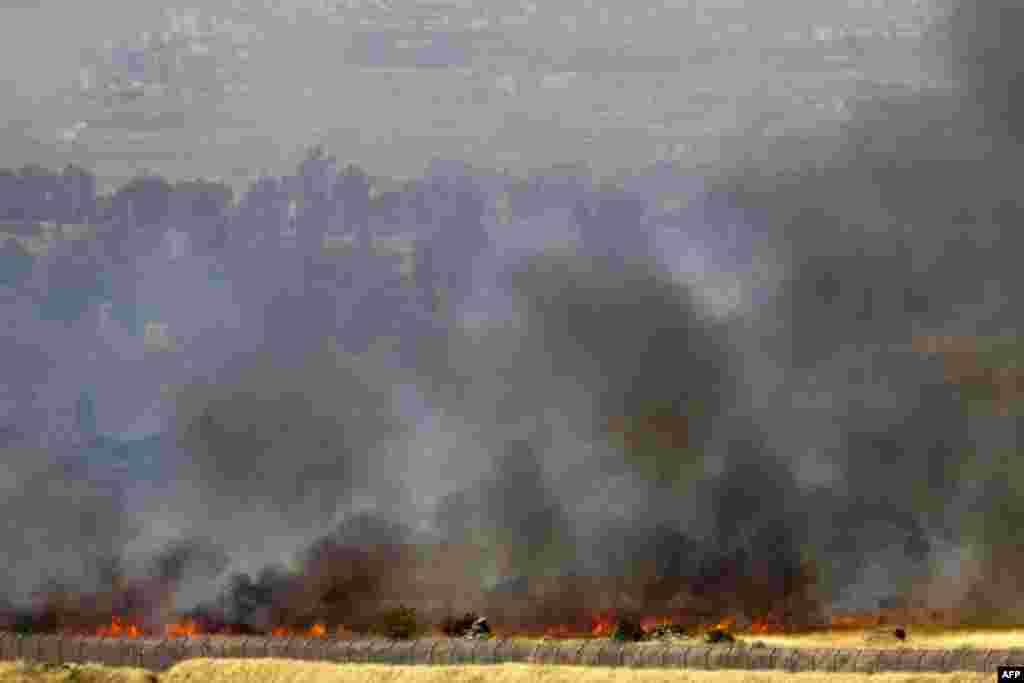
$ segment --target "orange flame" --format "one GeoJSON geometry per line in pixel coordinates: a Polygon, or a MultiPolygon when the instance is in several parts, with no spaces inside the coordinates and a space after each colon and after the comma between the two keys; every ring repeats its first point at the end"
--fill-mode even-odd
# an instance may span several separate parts
{"type": "Polygon", "coordinates": [[[728,631],[732,629],[736,622],[735,617],[723,617],[719,622],[708,627],[707,630],[723,630],[728,631]]]}
{"type": "Polygon", "coordinates": [[[645,631],[650,631],[660,626],[665,626],[673,624],[674,620],[670,617],[645,617],[640,620],[640,627],[645,631]]]}
{"type": "Polygon", "coordinates": [[[862,615],[833,615],[830,619],[830,627],[837,629],[853,629],[873,627],[878,625],[881,619],[876,615],[862,615]]]}
{"type": "Polygon", "coordinates": [[[276,627],[271,630],[271,635],[275,637],[290,637],[294,636],[306,638],[321,638],[326,637],[327,632],[326,625],[322,623],[316,623],[308,629],[304,630],[297,630],[286,627],[276,627]]]}
{"type": "Polygon", "coordinates": [[[549,638],[571,638],[576,632],[568,625],[564,625],[551,626],[544,629],[544,637],[549,638]]]}
{"type": "Polygon", "coordinates": [[[165,629],[166,636],[169,638],[178,638],[182,637],[189,638],[201,635],[201,630],[198,624],[191,620],[186,621],[174,624],[167,625],[165,629]]]}
{"type": "Polygon", "coordinates": [[[766,616],[753,619],[749,629],[750,633],[757,634],[786,633],[789,629],[783,618],[776,614],[769,614],[766,616]]]}
{"type": "Polygon", "coordinates": [[[591,636],[599,637],[606,637],[611,636],[614,632],[616,624],[615,614],[609,612],[596,615],[592,618],[591,636]]]}
{"type": "Polygon", "coordinates": [[[113,617],[110,626],[99,627],[96,631],[95,635],[103,637],[117,637],[138,638],[144,635],[141,628],[133,624],[124,624],[119,617],[113,617]]]}

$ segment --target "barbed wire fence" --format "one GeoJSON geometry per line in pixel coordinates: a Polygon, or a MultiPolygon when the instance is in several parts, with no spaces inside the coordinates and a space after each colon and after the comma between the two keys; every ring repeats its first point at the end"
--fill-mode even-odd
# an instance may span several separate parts
{"type": "Polygon", "coordinates": [[[877,672],[896,671],[919,672],[991,672],[999,666],[1024,663],[1024,650],[887,650],[756,648],[740,643],[705,646],[673,643],[653,645],[593,640],[582,644],[553,641],[426,639],[403,641],[376,639],[334,640],[329,639],[217,637],[166,639],[106,638],[73,636],[8,634],[0,633],[0,660],[24,660],[53,665],[93,662],[113,666],[132,666],[163,672],[182,660],[198,658],[275,658],[342,663],[378,663],[427,665],[525,663],[650,668],[727,669],[848,672],[877,672]]]}

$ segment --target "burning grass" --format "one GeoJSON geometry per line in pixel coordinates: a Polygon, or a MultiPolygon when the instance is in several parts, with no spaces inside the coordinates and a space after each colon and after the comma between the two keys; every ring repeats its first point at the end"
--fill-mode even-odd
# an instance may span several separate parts
{"type": "MultiPolygon", "coordinates": [[[[55,629],[59,633],[117,638],[187,638],[213,636],[238,636],[344,640],[369,637],[383,637],[397,640],[446,637],[526,641],[533,643],[548,639],[576,645],[602,640],[635,643],[641,646],[673,642],[679,645],[725,644],[734,643],[742,647],[761,646],[791,648],[954,650],[965,649],[1024,649],[1024,627],[959,627],[932,624],[880,625],[877,619],[834,621],[830,627],[797,629],[766,621],[747,622],[741,629],[733,618],[685,624],[670,616],[631,619],[609,611],[595,612],[574,622],[551,626],[492,623],[472,612],[460,617],[451,616],[436,623],[418,618],[414,609],[399,607],[381,613],[375,622],[357,628],[320,622],[274,627],[262,633],[222,624],[186,618],[161,626],[145,626],[128,618],[114,617],[104,624],[90,628],[55,629]]],[[[53,628],[20,631],[24,633],[53,633],[53,628]]]]}
{"type": "Polygon", "coordinates": [[[179,664],[161,675],[137,669],[91,665],[53,668],[20,663],[0,663],[0,683],[161,683],[373,683],[513,683],[542,681],[548,683],[768,683],[828,681],[832,683],[980,683],[991,679],[991,673],[921,674],[911,673],[835,674],[752,671],[697,671],[620,669],[518,664],[450,666],[409,666],[366,664],[345,665],[270,659],[253,660],[193,659],[179,664]]]}

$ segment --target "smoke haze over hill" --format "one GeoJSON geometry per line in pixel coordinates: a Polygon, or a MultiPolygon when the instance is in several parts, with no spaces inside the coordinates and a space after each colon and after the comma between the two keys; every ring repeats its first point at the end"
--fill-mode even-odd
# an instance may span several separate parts
{"type": "MultiPolygon", "coordinates": [[[[526,577],[585,575],[634,577],[625,603],[653,610],[675,600],[715,614],[874,606],[879,598],[910,593],[958,608],[972,620],[1017,620],[1021,507],[1013,491],[1019,423],[1017,374],[1019,169],[1017,47],[1008,39],[1024,18],[1010,0],[949,6],[921,44],[920,54],[945,67],[954,85],[864,99],[834,133],[817,139],[739,130],[704,175],[666,160],[637,169],[622,187],[603,184],[584,169],[537,169],[524,180],[496,170],[436,162],[412,182],[396,183],[312,151],[292,177],[265,177],[238,193],[219,183],[184,185],[143,177],[97,203],[83,200],[79,175],[26,169],[0,177],[4,226],[2,304],[6,321],[0,469],[4,593],[21,607],[47,579],[84,591],[109,588],[114,565],[170,585],[175,610],[211,605],[226,589],[228,612],[259,627],[273,626],[272,606],[305,616],[361,617],[393,586],[418,587],[391,546],[445,544],[483,548],[483,560],[466,570],[467,596],[526,577]],[[43,220],[93,226],[85,237],[45,239],[32,226],[43,220]]],[[[555,591],[546,601],[561,607],[581,596],[555,591]]]]}

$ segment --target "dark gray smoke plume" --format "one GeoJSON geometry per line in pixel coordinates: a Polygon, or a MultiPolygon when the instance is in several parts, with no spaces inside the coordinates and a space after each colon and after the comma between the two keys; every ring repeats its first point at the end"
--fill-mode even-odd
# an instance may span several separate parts
{"type": "MultiPolygon", "coordinates": [[[[13,402],[2,439],[0,518],[18,522],[0,531],[11,600],[25,602],[40,575],[85,590],[108,590],[123,562],[162,586],[141,611],[200,609],[211,624],[262,630],[280,625],[365,623],[390,599],[410,596],[458,611],[486,609],[512,593],[538,617],[564,620],[599,600],[568,581],[538,597],[543,578],[596,576],[619,580],[608,603],[642,612],[682,606],[710,616],[783,612],[808,620],[829,605],[874,609],[878,598],[911,592],[980,620],[1009,619],[1018,603],[1021,504],[1014,494],[1020,417],[996,417],[995,409],[1019,399],[1007,373],[1019,352],[1020,164],[1020,7],[1007,0],[955,4],[934,27],[925,51],[949,85],[856,99],[841,133],[823,141],[739,135],[688,205],[660,212],[642,189],[608,188],[578,175],[526,183],[453,165],[425,182],[396,186],[337,169],[334,159],[311,153],[296,184],[272,179],[253,185],[230,218],[226,200],[211,203],[190,223],[168,182],[138,181],[101,206],[107,231],[88,248],[57,250],[15,285],[18,342],[0,342],[14,372],[5,391],[20,398],[41,386],[39,401],[13,402]],[[32,442],[41,425],[74,422],[58,399],[92,383],[108,393],[92,422],[161,396],[121,441],[79,415],[77,428],[96,459],[90,471],[74,468],[73,448],[32,442]],[[938,352],[935,339],[949,337],[987,354],[938,352]],[[117,469],[122,459],[138,469],[147,457],[160,465],[144,477],[117,469]],[[47,294],[47,284],[80,293],[72,304],[47,294]],[[189,257],[178,254],[175,239],[193,245],[189,257]],[[323,257],[326,242],[344,256],[323,257]]],[[[28,174],[0,178],[23,193],[28,174]]],[[[693,179],[658,166],[680,188],[693,179]]]]}
{"type": "Polygon", "coordinates": [[[953,74],[963,89],[962,105],[966,113],[977,115],[984,133],[1017,144],[1021,144],[1022,108],[1024,104],[1024,82],[1019,65],[1021,50],[1014,38],[1024,20],[1024,7],[1008,0],[997,0],[996,2],[980,4],[958,3],[950,14],[948,22],[949,35],[948,54],[953,74]]]}
{"type": "MultiPolygon", "coordinates": [[[[901,592],[933,573],[946,575],[945,589],[925,590],[928,598],[970,611],[986,603],[1017,600],[993,582],[1005,550],[1019,544],[1017,533],[967,523],[968,518],[996,520],[1016,515],[1013,500],[985,480],[999,470],[984,465],[1017,448],[1019,417],[994,417],[992,386],[959,386],[945,381],[944,369],[957,359],[922,352],[922,339],[947,335],[978,339],[1000,337],[1008,344],[1019,334],[1020,311],[1013,294],[1021,285],[1016,259],[1021,211],[1016,180],[1022,159],[1019,146],[1020,49],[1009,37],[1024,27],[1024,16],[1015,2],[959,3],[935,28],[931,44],[954,81],[954,90],[893,96],[857,104],[843,138],[799,167],[780,174],[744,165],[723,185],[743,204],[764,210],[771,239],[785,255],[786,276],[771,303],[755,313],[759,361],[750,365],[759,376],[784,378],[764,404],[779,400],[762,415],[773,445],[801,479],[815,483],[802,514],[811,523],[811,553],[830,567],[828,582],[852,604],[868,607],[885,591],[901,592]],[[972,596],[961,601],[947,589],[951,583],[972,596]],[[982,413],[968,411],[972,390],[982,413]]],[[[1010,610],[988,612],[985,619],[1006,618],[1010,610]]]]}

